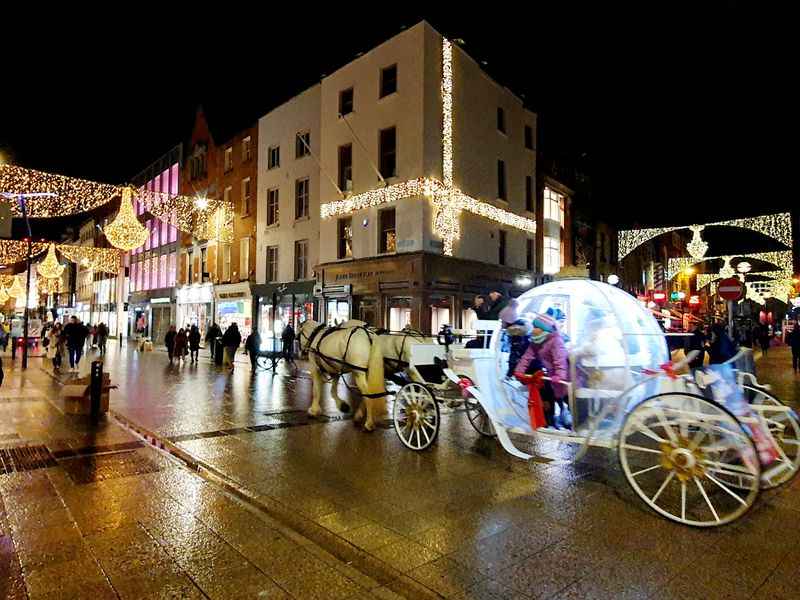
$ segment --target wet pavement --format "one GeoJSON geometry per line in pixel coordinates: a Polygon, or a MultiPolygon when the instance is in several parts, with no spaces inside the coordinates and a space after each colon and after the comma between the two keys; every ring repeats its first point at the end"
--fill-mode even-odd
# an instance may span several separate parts
{"type": "MultiPolygon", "coordinates": [[[[445,410],[439,441],[428,451],[418,454],[404,448],[390,428],[364,434],[339,413],[326,392],[322,419],[307,418],[311,383],[306,371],[250,374],[249,365],[238,365],[232,374],[212,366],[206,356],[196,365],[168,366],[165,354],[111,348],[106,365],[119,389],[112,392],[111,407],[122,421],[182,457],[182,463],[141,444],[143,439],[112,419],[96,433],[57,414],[52,381],[23,387],[12,374],[0,397],[0,447],[20,446],[22,440],[49,448],[57,465],[0,476],[3,507],[0,530],[0,597],[75,597],[364,598],[731,598],[794,598],[799,574],[800,482],[760,495],[754,508],[735,524],[709,531],[675,525],[649,511],[627,485],[613,451],[592,449],[580,463],[524,462],[507,456],[494,440],[481,439],[459,411],[445,410]]],[[[759,373],[785,401],[798,399],[787,350],[778,348],[759,361],[759,373]]],[[[552,457],[569,457],[574,449],[557,443],[541,443],[537,450],[552,457]]]]}

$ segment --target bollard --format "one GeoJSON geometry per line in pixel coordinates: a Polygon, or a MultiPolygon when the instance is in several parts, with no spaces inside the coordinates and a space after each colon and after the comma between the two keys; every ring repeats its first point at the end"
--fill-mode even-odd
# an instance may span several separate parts
{"type": "Polygon", "coordinates": [[[90,380],[91,418],[93,422],[98,422],[101,410],[102,378],[102,367],[103,365],[101,361],[96,360],[91,363],[90,380]]]}

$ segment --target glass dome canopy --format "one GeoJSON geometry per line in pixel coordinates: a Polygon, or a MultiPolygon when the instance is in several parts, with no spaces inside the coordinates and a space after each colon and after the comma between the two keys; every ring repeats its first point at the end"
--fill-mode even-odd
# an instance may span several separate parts
{"type": "Polygon", "coordinates": [[[530,318],[536,313],[546,313],[550,308],[558,322],[570,353],[584,356],[583,362],[600,368],[617,367],[639,370],[643,368],[656,369],[670,359],[664,334],[654,317],[631,296],[618,288],[604,283],[587,279],[563,279],[536,287],[518,297],[518,313],[521,318],[530,318]]]}

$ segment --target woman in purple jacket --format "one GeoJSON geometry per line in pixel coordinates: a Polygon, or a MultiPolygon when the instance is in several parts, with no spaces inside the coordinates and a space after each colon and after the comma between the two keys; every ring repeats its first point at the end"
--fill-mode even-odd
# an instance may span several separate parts
{"type": "Polygon", "coordinates": [[[568,381],[568,354],[561,336],[558,331],[556,321],[546,315],[539,314],[532,321],[532,330],[531,343],[516,366],[515,374],[528,374],[543,367],[546,371],[546,375],[552,380],[542,389],[542,398],[544,405],[545,417],[549,426],[560,428],[569,428],[571,419],[565,401],[568,391],[564,382],[568,381]],[[559,405],[559,415],[557,420],[555,414],[555,402],[559,405]]]}

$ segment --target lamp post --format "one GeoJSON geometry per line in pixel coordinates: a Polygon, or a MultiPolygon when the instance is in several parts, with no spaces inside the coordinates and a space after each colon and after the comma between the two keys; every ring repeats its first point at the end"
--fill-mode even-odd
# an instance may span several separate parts
{"type": "Polygon", "coordinates": [[[27,198],[40,197],[54,197],[58,194],[48,192],[15,194],[4,192],[0,192],[0,196],[10,200],[15,200],[19,202],[23,218],[25,221],[27,233],[26,270],[26,285],[24,305],[23,346],[21,368],[27,370],[28,360],[29,305],[30,289],[31,266],[32,234],[27,209],[27,198]]]}

